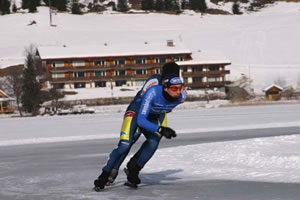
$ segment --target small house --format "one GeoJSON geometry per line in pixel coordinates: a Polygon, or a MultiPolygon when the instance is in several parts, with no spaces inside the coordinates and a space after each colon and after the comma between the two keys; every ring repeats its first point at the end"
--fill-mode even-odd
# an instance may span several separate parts
{"type": "Polygon", "coordinates": [[[280,100],[281,96],[281,95],[283,88],[275,84],[271,84],[271,85],[267,87],[263,90],[265,93],[266,99],[269,100],[280,100]]]}
{"type": "Polygon", "coordinates": [[[15,108],[14,104],[15,100],[14,99],[9,97],[4,91],[0,90],[0,114],[4,114],[11,113],[15,112],[15,108]]]}

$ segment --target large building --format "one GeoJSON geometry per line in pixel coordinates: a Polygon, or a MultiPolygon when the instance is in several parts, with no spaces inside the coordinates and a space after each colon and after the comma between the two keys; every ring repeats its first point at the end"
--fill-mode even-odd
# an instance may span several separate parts
{"type": "Polygon", "coordinates": [[[61,47],[42,47],[38,48],[38,55],[41,59],[44,67],[46,67],[47,75],[46,87],[51,87],[55,85],[59,88],[83,88],[110,87],[126,85],[131,86],[137,86],[142,85],[149,76],[156,73],[160,73],[162,67],[165,63],[173,61],[178,63],[181,67],[181,74],[185,84],[192,88],[212,86],[218,87],[226,85],[225,75],[230,72],[225,70],[225,66],[231,62],[223,62],[207,63],[192,61],[192,52],[181,42],[174,42],[172,39],[165,42],[155,43],[148,42],[128,44],[113,44],[105,43],[101,45],[94,46],[74,47],[65,46],[61,47]],[[212,84],[206,84],[210,82],[215,82],[212,84]],[[212,71],[216,71],[214,74],[212,71]]]}

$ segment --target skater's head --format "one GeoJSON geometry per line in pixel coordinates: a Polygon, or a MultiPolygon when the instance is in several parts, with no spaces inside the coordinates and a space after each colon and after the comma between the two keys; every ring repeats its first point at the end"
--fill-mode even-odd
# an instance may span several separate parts
{"type": "Polygon", "coordinates": [[[164,97],[168,100],[173,101],[177,100],[177,99],[180,95],[182,88],[183,83],[180,78],[179,78],[177,74],[173,73],[170,73],[165,76],[162,81],[163,87],[164,92],[163,90],[164,97]],[[169,98],[170,97],[172,98],[169,98]]]}

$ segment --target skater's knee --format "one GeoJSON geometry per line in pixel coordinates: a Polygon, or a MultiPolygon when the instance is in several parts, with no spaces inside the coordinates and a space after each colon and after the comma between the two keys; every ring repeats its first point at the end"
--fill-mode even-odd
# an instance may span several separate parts
{"type": "Polygon", "coordinates": [[[130,143],[127,141],[120,141],[120,143],[118,145],[118,150],[119,154],[122,154],[127,153],[130,148],[130,143]]]}
{"type": "Polygon", "coordinates": [[[154,139],[149,139],[148,142],[148,146],[149,144],[150,148],[155,149],[158,147],[159,141],[154,139]]]}

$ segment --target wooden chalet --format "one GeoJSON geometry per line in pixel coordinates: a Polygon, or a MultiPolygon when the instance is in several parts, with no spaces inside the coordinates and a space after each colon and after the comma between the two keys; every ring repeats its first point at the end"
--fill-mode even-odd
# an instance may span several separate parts
{"type": "Polygon", "coordinates": [[[37,52],[47,72],[47,79],[46,84],[48,88],[55,85],[59,88],[84,88],[107,87],[112,87],[125,85],[130,86],[138,86],[143,85],[146,79],[151,75],[156,73],[160,73],[163,65],[168,62],[178,62],[182,69],[182,74],[185,84],[192,88],[211,87],[218,87],[226,84],[225,77],[229,72],[224,69],[224,66],[231,62],[219,63],[189,63],[192,59],[192,52],[181,42],[175,43],[172,39],[166,42],[156,43],[147,42],[131,44],[112,44],[106,43],[100,46],[74,47],[40,47],[37,52]]]}
{"type": "Polygon", "coordinates": [[[0,90],[0,114],[6,114],[15,112],[15,107],[14,105],[15,101],[14,99],[9,97],[4,91],[0,90]]]}
{"type": "Polygon", "coordinates": [[[271,85],[267,87],[263,90],[265,93],[266,99],[269,100],[279,100],[281,99],[281,95],[283,88],[275,84],[271,84],[271,85]]]}

